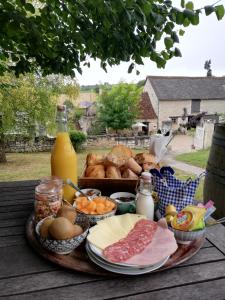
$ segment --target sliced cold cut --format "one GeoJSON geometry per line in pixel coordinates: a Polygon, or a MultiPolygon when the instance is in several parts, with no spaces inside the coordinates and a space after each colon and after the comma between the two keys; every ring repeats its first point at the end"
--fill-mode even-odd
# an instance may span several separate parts
{"type": "Polygon", "coordinates": [[[147,245],[145,249],[140,253],[131,257],[127,260],[126,259],[125,263],[130,264],[139,265],[141,266],[152,265],[162,260],[168,256],[172,255],[177,249],[177,245],[173,232],[171,232],[163,222],[163,219],[158,222],[158,226],[155,234],[154,235],[151,243],[147,245]]]}
{"type": "Polygon", "coordinates": [[[105,248],[103,251],[104,256],[109,260],[113,262],[123,262],[136,255],[142,252],[151,241],[156,231],[158,226],[156,222],[148,220],[139,220],[134,227],[129,233],[126,237],[111,245],[105,248]]]}

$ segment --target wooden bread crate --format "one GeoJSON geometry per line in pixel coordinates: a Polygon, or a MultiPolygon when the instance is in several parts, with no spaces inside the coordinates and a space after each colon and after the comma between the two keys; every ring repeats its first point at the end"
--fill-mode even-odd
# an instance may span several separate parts
{"type": "Polygon", "coordinates": [[[135,191],[137,184],[138,180],[136,179],[121,178],[121,179],[102,178],[100,179],[92,177],[85,177],[86,164],[85,166],[81,176],[78,179],[78,184],[80,188],[94,188],[99,189],[102,193],[102,195],[109,196],[113,193],[118,192],[127,192],[136,193],[135,191]]]}

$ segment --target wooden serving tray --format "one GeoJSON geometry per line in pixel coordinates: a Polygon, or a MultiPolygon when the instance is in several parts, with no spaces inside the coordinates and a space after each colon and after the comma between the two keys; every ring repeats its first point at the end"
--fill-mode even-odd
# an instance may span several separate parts
{"type": "MultiPolygon", "coordinates": [[[[105,270],[101,268],[96,265],[89,259],[85,249],[85,243],[83,243],[71,253],[66,255],[61,255],[53,253],[42,247],[38,240],[36,236],[35,230],[34,213],[29,218],[26,225],[26,236],[29,243],[33,249],[43,257],[48,260],[61,266],[72,270],[92,274],[102,276],[117,276],[119,275],[105,270]]],[[[189,259],[198,252],[204,243],[206,237],[202,237],[197,239],[187,245],[178,244],[178,248],[176,252],[171,256],[164,266],[154,271],[154,272],[158,272],[162,271],[166,269],[172,268],[184,262],[189,259]]]]}

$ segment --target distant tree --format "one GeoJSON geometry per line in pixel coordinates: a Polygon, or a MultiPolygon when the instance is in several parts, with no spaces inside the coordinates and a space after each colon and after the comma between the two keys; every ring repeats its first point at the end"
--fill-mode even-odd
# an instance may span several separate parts
{"type": "Polygon", "coordinates": [[[0,162],[6,162],[5,147],[5,137],[13,133],[24,133],[29,136],[34,135],[35,133],[35,124],[39,123],[43,125],[48,129],[53,129],[55,122],[55,117],[56,103],[58,99],[58,95],[61,93],[65,94],[68,89],[70,95],[76,93],[77,87],[73,85],[72,87],[66,87],[67,84],[63,81],[58,81],[56,85],[55,81],[50,77],[43,78],[39,75],[29,74],[25,76],[21,75],[17,78],[13,73],[8,73],[0,77],[0,153],[0,162]],[[72,88],[75,91],[72,93],[72,88]]]}
{"type": "Polygon", "coordinates": [[[145,79],[143,80],[141,80],[137,82],[137,86],[139,87],[143,87],[145,83],[145,79]]]}
{"type": "Polygon", "coordinates": [[[99,121],[103,123],[107,128],[111,128],[117,131],[117,130],[121,129],[130,128],[134,122],[137,116],[138,112],[138,105],[140,97],[141,90],[134,84],[120,83],[120,84],[113,86],[111,90],[103,90],[103,91],[99,99],[98,108],[98,115],[99,121]]]}
{"type": "Polygon", "coordinates": [[[0,41],[0,73],[3,74],[7,70],[14,71],[18,74],[30,72],[40,68],[44,75],[54,73],[74,76],[76,71],[82,74],[82,65],[90,66],[90,58],[100,59],[102,68],[106,70],[107,66],[117,65],[123,61],[131,61],[128,72],[134,70],[136,65],[144,64],[142,58],[148,58],[156,63],[158,68],[163,68],[168,60],[175,56],[181,56],[181,52],[176,46],[179,42],[179,36],[184,35],[184,29],[190,25],[198,25],[201,14],[203,10],[207,16],[214,12],[220,21],[224,15],[224,6],[215,1],[214,5],[207,5],[200,9],[195,7],[192,1],[181,0],[181,4],[177,8],[171,0],[107,0],[103,1],[65,0],[33,0],[29,1],[21,0],[1,0],[0,5],[1,16],[0,41]],[[157,43],[163,39],[162,48],[158,50],[157,43]]]}

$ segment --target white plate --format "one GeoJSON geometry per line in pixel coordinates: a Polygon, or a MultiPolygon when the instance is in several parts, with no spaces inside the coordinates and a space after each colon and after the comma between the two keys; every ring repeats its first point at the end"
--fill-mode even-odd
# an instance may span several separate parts
{"type": "Polygon", "coordinates": [[[166,258],[166,262],[168,260],[169,256],[165,257],[163,257],[160,261],[155,264],[147,265],[141,265],[122,263],[115,263],[108,260],[103,256],[102,252],[103,251],[92,244],[88,241],[87,240],[86,245],[87,250],[98,259],[107,264],[111,266],[126,268],[140,269],[147,268],[151,268],[159,264],[165,260],[166,258]]]}
{"type": "Polygon", "coordinates": [[[139,275],[148,273],[153,272],[153,271],[158,269],[165,264],[169,257],[166,258],[153,266],[144,268],[137,268],[127,267],[117,266],[113,264],[108,263],[102,260],[93,253],[88,246],[88,244],[85,245],[87,245],[86,247],[87,253],[90,259],[96,264],[104,269],[108,270],[108,271],[120,274],[129,275],[139,275]]]}

